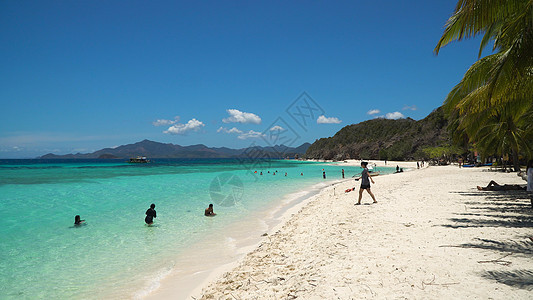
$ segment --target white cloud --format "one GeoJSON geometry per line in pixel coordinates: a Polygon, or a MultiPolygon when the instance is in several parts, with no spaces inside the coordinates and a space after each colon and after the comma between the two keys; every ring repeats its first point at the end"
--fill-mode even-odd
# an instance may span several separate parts
{"type": "Polygon", "coordinates": [[[258,132],[251,130],[247,132],[245,132],[243,133],[238,136],[239,139],[242,139],[257,138],[264,136],[261,132],[258,132]]]}
{"type": "Polygon", "coordinates": [[[235,133],[236,134],[242,134],[243,132],[235,127],[232,128],[228,130],[228,129],[224,127],[220,127],[217,131],[219,133],[221,132],[229,134],[235,133]]]}
{"type": "Polygon", "coordinates": [[[415,111],[417,110],[417,106],[415,105],[409,106],[407,105],[403,107],[403,110],[410,110],[415,111]]]}
{"type": "Polygon", "coordinates": [[[225,123],[245,123],[260,124],[261,122],[261,118],[257,115],[252,113],[242,112],[236,109],[227,109],[227,113],[231,116],[222,120],[225,123]]]}
{"type": "Polygon", "coordinates": [[[380,113],[380,110],[378,109],[374,109],[369,111],[366,113],[369,115],[374,115],[380,113]]]}
{"type": "Polygon", "coordinates": [[[169,129],[163,132],[166,133],[180,135],[185,134],[190,131],[196,131],[201,130],[199,129],[205,126],[205,124],[204,123],[194,118],[190,120],[185,124],[176,124],[168,128],[169,129]]]}
{"type": "Polygon", "coordinates": [[[153,122],[152,121],[153,126],[166,126],[175,124],[179,122],[180,118],[181,117],[177,116],[173,120],[159,119],[153,122]]]}
{"type": "Polygon", "coordinates": [[[247,132],[240,130],[235,127],[228,129],[224,127],[221,127],[216,131],[220,133],[220,132],[228,134],[237,134],[239,139],[243,139],[257,138],[261,137],[265,135],[260,132],[255,132],[257,131],[250,130],[247,132]]]}
{"type": "Polygon", "coordinates": [[[274,127],[270,128],[270,131],[282,131],[286,130],[282,127],[278,125],[275,125],[277,126],[272,126],[274,127]]]}
{"type": "Polygon", "coordinates": [[[324,115],[320,115],[317,120],[317,124],[338,124],[342,122],[342,121],[335,117],[325,117],[324,115]]]}
{"type": "Polygon", "coordinates": [[[385,116],[386,119],[393,119],[397,120],[395,119],[405,118],[405,117],[402,113],[398,112],[393,112],[391,113],[387,113],[385,116]]]}

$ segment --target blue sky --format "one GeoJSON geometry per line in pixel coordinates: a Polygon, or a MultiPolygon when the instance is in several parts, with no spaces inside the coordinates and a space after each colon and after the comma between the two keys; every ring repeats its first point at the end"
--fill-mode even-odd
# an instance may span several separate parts
{"type": "Polygon", "coordinates": [[[266,145],[274,141],[270,137],[272,127],[278,126],[293,133],[293,146],[333,135],[344,126],[377,117],[408,117],[419,120],[441,105],[447,94],[477,57],[478,41],[472,40],[451,44],[435,57],[433,50],[457,1],[406,1],[47,1],[0,1],[0,158],[34,157],[51,152],[58,154],[93,151],[147,139],[183,145],[202,144],[209,146],[239,148],[253,144],[266,145]],[[318,106],[304,125],[289,108],[301,107],[302,92],[318,106]]]}

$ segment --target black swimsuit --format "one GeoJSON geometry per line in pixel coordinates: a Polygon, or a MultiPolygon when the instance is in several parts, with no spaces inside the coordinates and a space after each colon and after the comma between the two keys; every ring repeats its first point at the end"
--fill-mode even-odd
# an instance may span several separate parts
{"type": "Polygon", "coordinates": [[[153,218],[157,217],[156,216],[156,211],[154,209],[150,208],[146,211],[146,215],[145,221],[148,225],[149,224],[153,223],[153,218]]]}

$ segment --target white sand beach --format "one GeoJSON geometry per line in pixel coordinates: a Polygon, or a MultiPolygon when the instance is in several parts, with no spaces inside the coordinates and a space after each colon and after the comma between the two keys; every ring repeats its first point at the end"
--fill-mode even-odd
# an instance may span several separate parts
{"type": "MultiPolygon", "coordinates": [[[[482,168],[460,168],[456,166],[432,167],[416,170],[416,163],[402,163],[400,167],[414,167],[413,171],[376,177],[372,189],[379,203],[374,205],[368,193],[363,193],[363,205],[355,206],[357,191],[345,193],[346,189],[359,186],[359,182],[348,180],[326,188],[291,211],[284,222],[263,238],[259,245],[232,266],[217,272],[211,282],[195,292],[189,299],[358,299],[366,298],[390,299],[531,299],[533,287],[533,212],[528,196],[522,191],[490,192],[476,190],[477,185],[486,185],[491,180],[504,184],[526,184],[517,174],[490,172],[482,168]]],[[[387,166],[396,166],[397,162],[388,162],[387,166]]]]}

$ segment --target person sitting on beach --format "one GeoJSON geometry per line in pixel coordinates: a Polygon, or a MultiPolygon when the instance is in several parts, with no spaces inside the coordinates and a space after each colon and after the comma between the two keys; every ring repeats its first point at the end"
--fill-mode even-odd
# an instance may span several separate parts
{"type": "Polygon", "coordinates": [[[209,207],[205,209],[204,215],[207,216],[214,216],[216,215],[213,210],[213,204],[209,204],[209,207]]]}
{"type": "Polygon", "coordinates": [[[501,185],[497,183],[493,180],[492,179],[486,187],[477,186],[478,191],[479,190],[490,191],[495,191],[514,190],[525,190],[525,187],[523,187],[517,184],[510,185],[508,184],[501,185]]]}
{"type": "Polygon", "coordinates": [[[370,180],[374,185],[375,183],[372,178],[369,174],[367,166],[369,164],[366,162],[361,162],[361,167],[363,167],[363,170],[360,177],[354,180],[358,181],[356,180],[362,179],[360,188],[358,201],[355,205],[360,205],[361,203],[362,195],[364,190],[365,190],[369,193],[373,200],[373,203],[377,203],[377,202],[373,193],[371,192],[370,187],[370,180]]]}
{"type": "Polygon", "coordinates": [[[156,218],[155,204],[152,203],[150,206],[150,208],[146,211],[146,215],[145,220],[146,224],[151,225],[153,224],[153,218],[156,218]]]}
{"type": "Polygon", "coordinates": [[[75,218],[75,220],[74,225],[77,226],[81,226],[82,224],[83,222],[84,224],[85,220],[81,220],[81,219],[80,215],[76,215],[75,218]]]}

